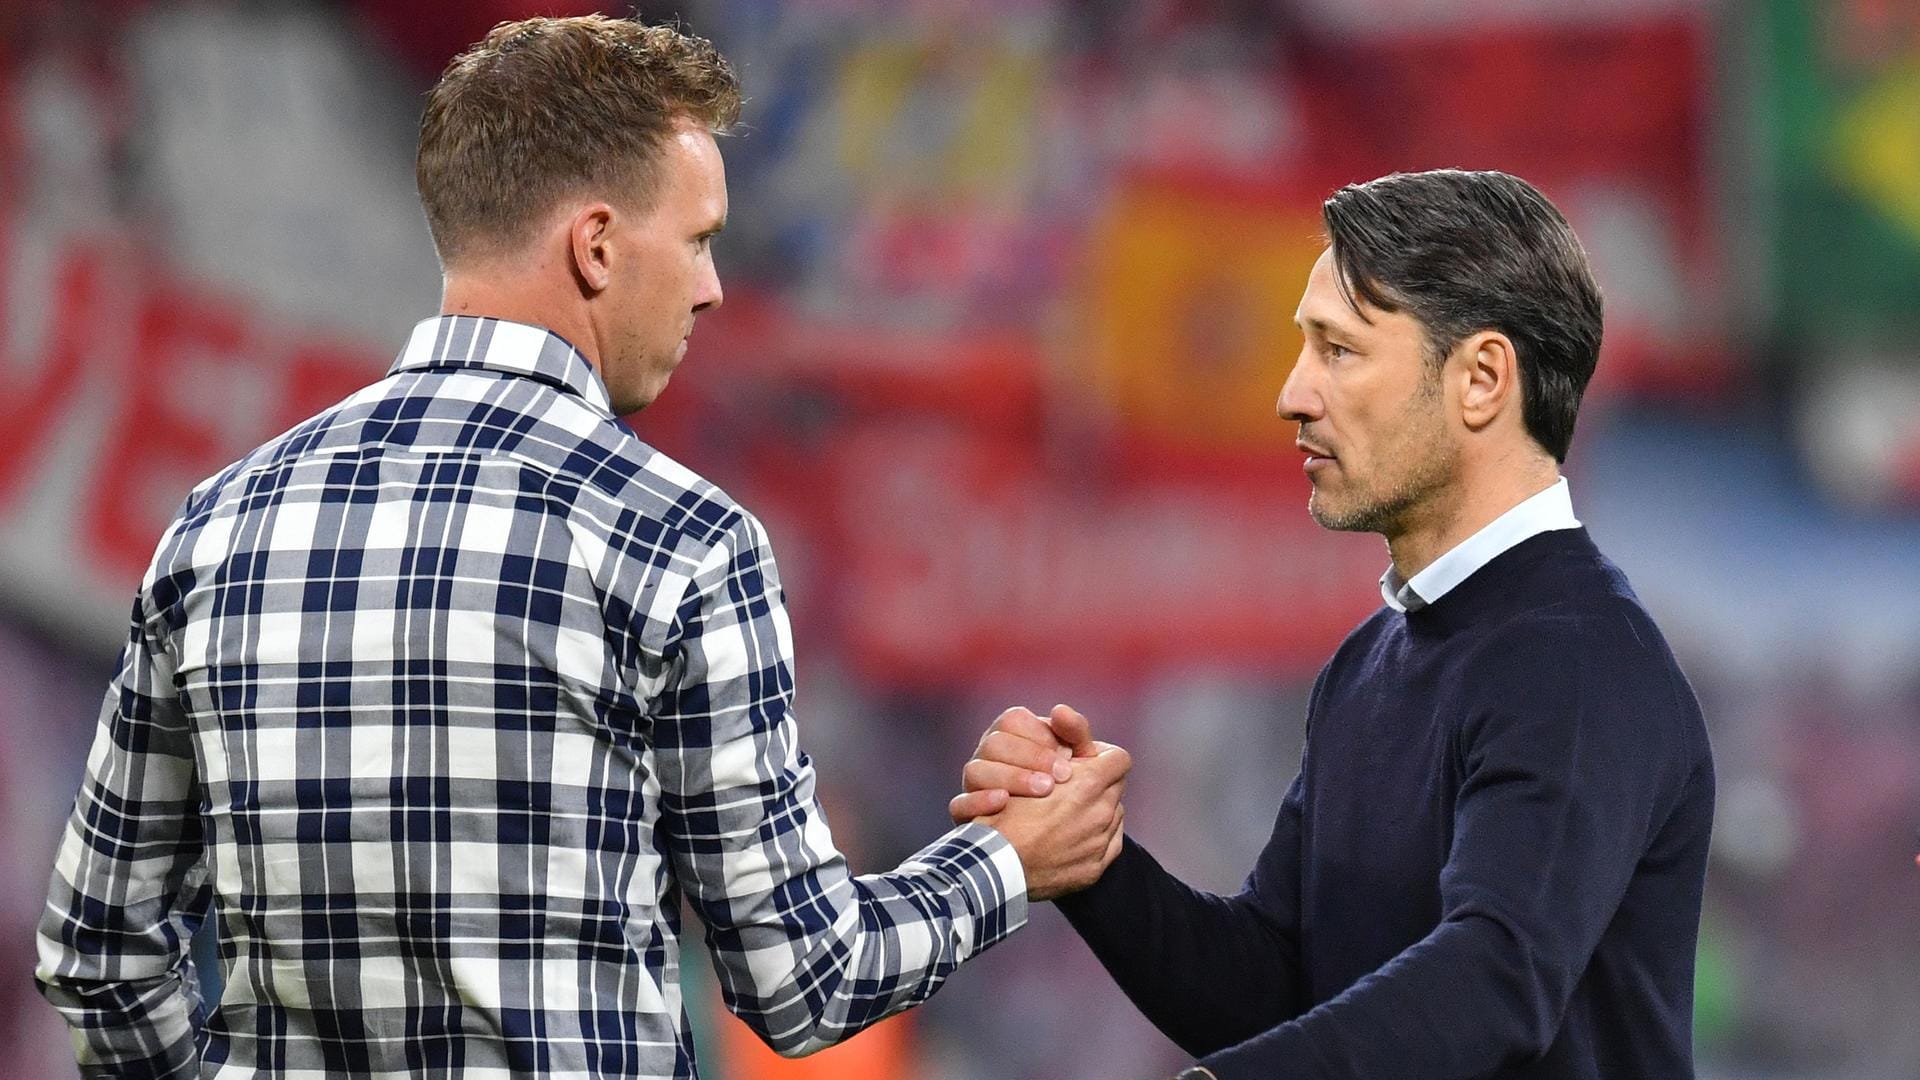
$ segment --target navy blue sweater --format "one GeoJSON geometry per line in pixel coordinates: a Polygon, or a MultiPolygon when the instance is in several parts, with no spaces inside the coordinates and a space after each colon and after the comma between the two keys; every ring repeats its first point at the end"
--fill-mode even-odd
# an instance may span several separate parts
{"type": "Polygon", "coordinates": [[[1304,763],[1283,800],[1273,835],[1241,892],[1223,897],[1187,888],[1131,841],[1097,885],[1059,905],[1132,1000],[1164,1032],[1224,1080],[1468,1080],[1666,1080],[1690,1077],[1693,965],[1713,802],[1713,770],[1699,706],[1664,639],[1619,572],[1579,529],[1542,533],[1505,552],[1426,609],[1406,614],[1383,608],[1349,636],[1322,671],[1309,703],[1304,763]]]}

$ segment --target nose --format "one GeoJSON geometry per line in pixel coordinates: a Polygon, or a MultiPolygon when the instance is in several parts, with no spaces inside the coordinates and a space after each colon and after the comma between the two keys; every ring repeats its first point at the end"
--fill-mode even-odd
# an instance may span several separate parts
{"type": "Polygon", "coordinates": [[[1319,389],[1310,349],[1303,348],[1282,388],[1276,404],[1276,413],[1280,418],[1300,423],[1315,422],[1325,416],[1324,401],[1319,389]]]}
{"type": "Polygon", "coordinates": [[[698,314],[721,306],[724,298],[723,290],[715,268],[709,256],[704,267],[700,285],[694,296],[693,312],[698,314]]]}

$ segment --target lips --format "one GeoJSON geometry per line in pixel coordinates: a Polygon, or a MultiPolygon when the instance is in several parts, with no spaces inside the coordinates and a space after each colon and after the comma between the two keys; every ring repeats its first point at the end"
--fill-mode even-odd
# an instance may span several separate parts
{"type": "Polygon", "coordinates": [[[1301,440],[1296,440],[1296,449],[1310,457],[1316,458],[1333,459],[1335,455],[1328,451],[1301,440]]]}

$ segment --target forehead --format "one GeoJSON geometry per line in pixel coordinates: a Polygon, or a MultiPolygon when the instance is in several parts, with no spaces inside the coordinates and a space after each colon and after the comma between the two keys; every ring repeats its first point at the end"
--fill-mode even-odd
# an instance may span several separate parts
{"type": "Polygon", "coordinates": [[[661,180],[669,200],[680,201],[688,212],[712,212],[716,206],[723,215],[727,204],[724,165],[715,136],[706,127],[682,120],[662,142],[659,154],[661,180]]]}
{"type": "Polygon", "coordinates": [[[1330,247],[1323,251],[1313,266],[1295,315],[1295,324],[1310,332],[1340,332],[1350,336],[1419,332],[1419,323],[1408,313],[1383,310],[1341,286],[1339,272],[1330,247]]]}
{"type": "Polygon", "coordinates": [[[1382,313],[1370,310],[1356,297],[1353,301],[1363,305],[1361,312],[1356,310],[1340,286],[1337,270],[1330,247],[1321,253],[1312,268],[1305,289],[1297,307],[1294,322],[1304,329],[1320,329],[1335,328],[1352,330],[1366,327],[1382,313]]]}

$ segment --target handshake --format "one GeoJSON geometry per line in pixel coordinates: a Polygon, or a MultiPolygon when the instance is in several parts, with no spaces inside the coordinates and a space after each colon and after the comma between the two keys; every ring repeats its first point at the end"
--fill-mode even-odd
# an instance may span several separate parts
{"type": "Polygon", "coordinates": [[[1124,808],[1121,799],[1132,760],[1121,747],[1093,741],[1087,717],[1064,705],[1056,705],[1046,720],[1022,706],[1006,710],[990,727],[962,772],[964,792],[950,801],[949,812],[956,825],[975,821],[993,827],[1007,838],[1022,862],[1030,900],[1049,900],[1092,886],[1122,849],[1124,808]]]}

